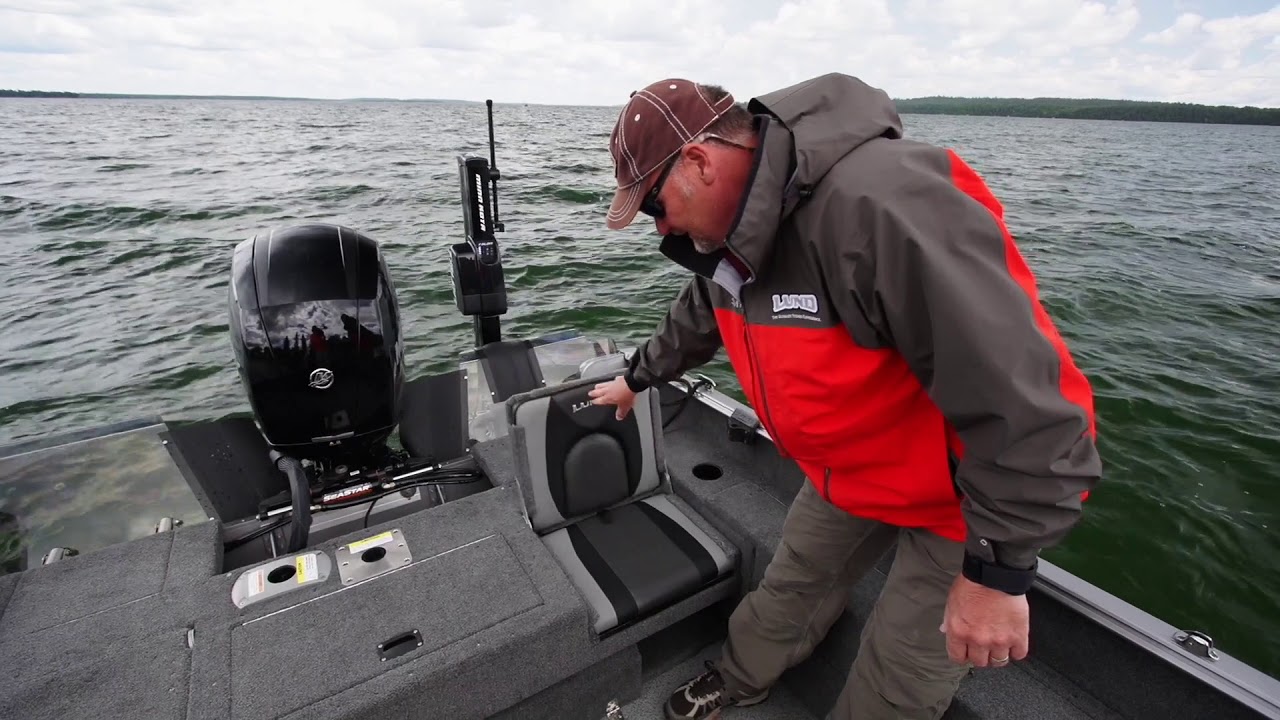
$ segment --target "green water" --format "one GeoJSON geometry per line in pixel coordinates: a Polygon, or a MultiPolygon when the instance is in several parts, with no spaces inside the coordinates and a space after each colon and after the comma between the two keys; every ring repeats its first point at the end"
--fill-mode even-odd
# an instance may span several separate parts
{"type": "MultiPolygon", "coordinates": [[[[1008,220],[1040,282],[1043,299],[1095,387],[1105,476],[1079,529],[1046,557],[1176,626],[1207,631],[1225,651],[1280,677],[1280,337],[1280,128],[907,115],[908,136],[953,146],[981,172],[1006,206],[1008,220]]],[[[486,153],[484,106],[317,102],[0,100],[0,300],[7,322],[0,336],[0,443],[148,415],[187,419],[246,410],[225,331],[225,285],[232,246],[255,231],[304,219],[342,222],[368,232],[385,246],[405,315],[409,360],[415,373],[447,369],[471,340],[469,322],[453,310],[446,247],[461,237],[454,156],[462,152],[486,153]]],[[[602,226],[611,181],[606,145],[613,117],[609,109],[497,106],[505,251],[512,305],[504,328],[512,335],[532,335],[567,326],[633,343],[647,336],[676,292],[683,274],[660,257],[648,227],[609,234],[602,226]]],[[[742,399],[722,360],[709,373],[742,399]]]]}

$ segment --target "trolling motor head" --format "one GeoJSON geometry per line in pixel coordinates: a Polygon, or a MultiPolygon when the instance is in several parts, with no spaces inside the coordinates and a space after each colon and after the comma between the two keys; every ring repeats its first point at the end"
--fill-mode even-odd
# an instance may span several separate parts
{"type": "Polygon", "coordinates": [[[399,420],[404,369],[399,308],[389,273],[377,241],[353,229],[329,224],[303,224],[278,229],[244,240],[234,250],[229,297],[229,331],[241,378],[261,433],[272,450],[292,457],[359,467],[380,454],[399,420]]]}
{"type": "Polygon", "coordinates": [[[504,225],[498,218],[497,180],[500,176],[496,163],[493,125],[492,100],[487,100],[489,141],[489,158],[461,155],[457,159],[464,220],[465,241],[450,246],[451,272],[455,302],[460,313],[474,317],[475,346],[479,347],[502,340],[498,317],[508,310],[505,282],[500,252],[495,233],[504,231],[504,225]]]}

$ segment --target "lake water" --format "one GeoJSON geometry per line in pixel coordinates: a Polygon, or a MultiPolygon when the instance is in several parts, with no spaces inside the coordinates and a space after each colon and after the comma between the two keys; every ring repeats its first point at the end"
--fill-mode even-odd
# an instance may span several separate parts
{"type": "MultiPolygon", "coordinates": [[[[953,146],[979,171],[1005,205],[1009,223],[1039,281],[1044,301],[1095,388],[1105,480],[1089,501],[1082,526],[1046,557],[1176,626],[1207,631],[1223,650],[1280,677],[1280,335],[1280,128],[906,115],[907,136],[953,146]]],[[[270,227],[310,219],[345,223],[382,242],[402,304],[412,373],[445,370],[471,341],[471,325],[453,309],[446,248],[461,237],[455,155],[488,152],[483,104],[94,100],[0,100],[0,303],[7,325],[0,337],[0,444],[149,415],[181,420],[247,410],[226,333],[226,286],[231,249],[240,240],[270,227]]],[[[650,226],[611,234],[602,225],[612,180],[607,149],[613,109],[495,106],[504,251],[512,306],[504,327],[509,335],[527,336],[568,327],[634,344],[651,332],[685,276],[658,254],[650,226]]],[[[722,358],[708,373],[742,399],[722,358]]]]}

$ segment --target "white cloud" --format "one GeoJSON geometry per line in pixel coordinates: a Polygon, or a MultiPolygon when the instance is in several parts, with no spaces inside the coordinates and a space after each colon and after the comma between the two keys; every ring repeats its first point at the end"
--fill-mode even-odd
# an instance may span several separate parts
{"type": "Polygon", "coordinates": [[[918,21],[938,23],[953,39],[949,45],[955,49],[985,48],[1001,44],[1011,44],[1046,55],[1059,55],[1074,47],[1111,45],[1125,38],[1139,22],[1139,12],[1132,0],[1119,0],[1113,3],[1067,0],[992,0],[983,4],[971,0],[913,0],[908,7],[913,18],[918,21]]]}
{"type": "Polygon", "coordinates": [[[1200,29],[1204,22],[1204,17],[1194,13],[1182,13],[1175,21],[1173,25],[1159,32],[1150,33],[1142,38],[1144,42],[1168,46],[1184,42],[1191,37],[1193,33],[1200,29]]]}
{"type": "Polygon", "coordinates": [[[722,84],[742,98],[833,69],[857,75],[899,97],[934,95],[1118,97],[1280,106],[1280,7],[1251,15],[1180,15],[1166,29],[1139,34],[1142,16],[1135,0],[876,0],[674,0],[667,2],[568,0],[474,2],[465,0],[316,0],[302,5],[242,0],[198,4],[169,0],[12,0],[0,10],[0,87],[141,93],[297,95],[315,97],[440,97],[520,102],[621,104],[632,89],[675,74],[722,84]]]}
{"type": "Polygon", "coordinates": [[[1223,18],[1205,21],[1202,27],[1207,36],[1202,52],[1208,64],[1216,64],[1224,68],[1233,69],[1241,67],[1243,52],[1257,41],[1280,34],[1280,4],[1270,11],[1252,16],[1223,18]]]}

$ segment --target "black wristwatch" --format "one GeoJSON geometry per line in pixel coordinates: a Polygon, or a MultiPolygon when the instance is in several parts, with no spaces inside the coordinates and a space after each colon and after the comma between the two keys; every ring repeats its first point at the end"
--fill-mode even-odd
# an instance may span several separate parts
{"type": "Polygon", "coordinates": [[[1019,569],[985,561],[967,552],[963,558],[962,573],[965,578],[975,583],[1013,595],[1022,595],[1029,591],[1037,576],[1037,564],[1028,569],[1019,569]]]}

